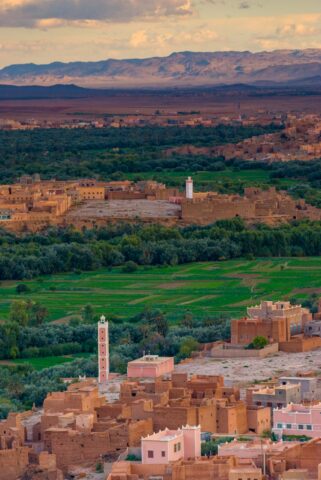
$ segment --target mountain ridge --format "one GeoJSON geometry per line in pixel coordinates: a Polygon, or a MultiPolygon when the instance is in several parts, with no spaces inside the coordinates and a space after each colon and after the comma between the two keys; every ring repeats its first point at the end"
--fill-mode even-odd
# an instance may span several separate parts
{"type": "MultiPolygon", "coordinates": [[[[304,81],[321,77],[321,49],[307,49],[305,50],[277,50],[269,52],[229,51],[225,52],[174,52],[166,57],[137,58],[120,60],[113,59],[85,62],[81,61],[67,62],[55,62],[39,65],[32,63],[10,65],[0,69],[0,84],[52,86],[59,84],[75,84],[81,87],[100,88],[139,87],[193,86],[235,84],[239,83],[252,85],[259,84],[279,83],[283,84],[304,81]]],[[[314,81],[319,85],[318,80],[314,81]]]]}

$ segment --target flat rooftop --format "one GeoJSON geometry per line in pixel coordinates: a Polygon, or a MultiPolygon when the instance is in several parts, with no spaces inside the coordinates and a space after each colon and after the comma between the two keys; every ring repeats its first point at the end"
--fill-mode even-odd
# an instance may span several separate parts
{"type": "Polygon", "coordinates": [[[142,440],[167,442],[175,439],[181,436],[182,432],[181,430],[167,430],[166,428],[166,430],[155,433],[144,438],[142,440]]]}
{"type": "Polygon", "coordinates": [[[172,357],[162,357],[155,355],[146,355],[138,359],[128,362],[129,365],[137,364],[152,365],[158,365],[163,363],[167,361],[172,359],[172,357]]]}

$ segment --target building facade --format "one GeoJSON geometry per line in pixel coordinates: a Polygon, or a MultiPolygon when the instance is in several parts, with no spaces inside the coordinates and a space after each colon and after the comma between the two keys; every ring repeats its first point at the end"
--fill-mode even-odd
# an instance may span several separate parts
{"type": "Polygon", "coordinates": [[[180,460],[187,460],[197,458],[201,456],[201,426],[188,426],[188,425],[177,430],[171,430],[167,429],[146,437],[142,439],[142,464],[168,464],[180,460]]]}
{"type": "Polygon", "coordinates": [[[274,409],[273,416],[273,432],[280,437],[283,435],[305,435],[308,437],[317,438],[321,438],[321,402],[320,404],[307,406],[302,404],[290,404],[283,408],[279,409],[274,409]]]}

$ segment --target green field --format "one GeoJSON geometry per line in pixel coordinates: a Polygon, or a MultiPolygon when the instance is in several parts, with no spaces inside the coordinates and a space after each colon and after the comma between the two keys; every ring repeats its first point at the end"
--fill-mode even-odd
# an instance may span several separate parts
{"type": "Polygon", "coordinates": [[[74,354],[62,356],[42,357],[37,358],[19,359],[10,361],[10,363],[15,364],[29,364],[36,370],[40,370],[54,366],[55,366],[69,362],[71,362],[77,358],[83,358],[88,357],[92,354],[86,353],[80,353],[78,354],[74,354]]]}
{"type": "Polygon", "coordinates": [[[31,290],[27,295],[16,295],[16,282],[2,282],[0,292],[0,319],[8,318],[11,300],[32,298],[45,305],[49,312],[49,321],[56,320],[79,314],[83,305],[92,304],[97,314],[115,314],[125,318],[141,312],[145,306],[159,308],[170,314],[169,318],[174,321],[188,310],[198,317],[223,313],[234,315],[242,315],[248,305],[258,302],[262,299],[284,299],[294,297],[302,300],[313,292],[321,293],[321,258],[289,258],[246,260],[242,259],[220,262],[196,263],[178,266],[139,268],[137,272],[130,274],[124,273],[118,268],[112,271],[102,270],[77,274],[75,273],[55,275],[25,282],[31,290]]]}
{"type": "Polygon", "coordinates": [[[184,187],[187,176],[192,176],[194,181],[195,191],[209,188],[215,190],[219,190],[227,188],[238,189],[235,187],[245,187],[249,186],[266,187],[274,185],[282,188],[286,188],[297,183],[297,180],[289,179],[276,179],[270,178],[271,171],[261,169],[239,170],[229,168],[222,171],[183,171],[177,172],[173,171],[163,172],[157,172],[153,171],[136,173],[128,173],[124,178],[136,180],[138,179],[145,180],[153,179],[168,185],[174,184],[182,188],[184,187]]]}

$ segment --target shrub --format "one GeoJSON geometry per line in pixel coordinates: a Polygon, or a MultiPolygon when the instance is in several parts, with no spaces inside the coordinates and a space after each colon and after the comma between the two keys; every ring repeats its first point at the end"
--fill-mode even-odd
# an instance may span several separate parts
{"type": "Polygon", "coordinates": [[[133,273],[137,271],[138,267],[137,263],[133,261],[130,260],[125,263],[122,269],[123,272],[126,273],[133,273]]]}
{"type": "Polygon", "coordinates": [[[16,292],[17,294],[21,294],[28,293],[30,291],[30,287],[29,289],[28,285],[24,284],[18,284],[16,287],[16,292]]]}

